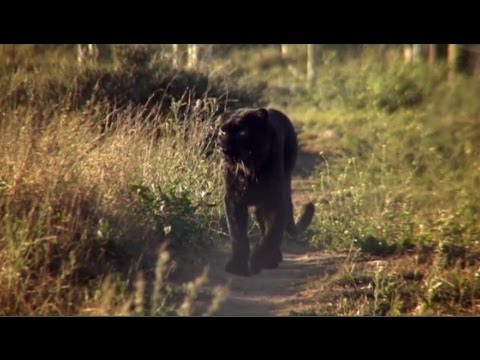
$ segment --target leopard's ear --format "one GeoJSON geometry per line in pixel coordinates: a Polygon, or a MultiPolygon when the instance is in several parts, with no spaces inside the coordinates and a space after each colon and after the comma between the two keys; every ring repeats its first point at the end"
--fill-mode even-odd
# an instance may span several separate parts
{"type": "Polygon", "coordinates": [[[256,110],[256,114],[260,119],[265,120],[268,118],[268,111],[264,108],[260,108],[256,110]]]}
{"type": "Polygon", "coordinates": [[[231,111],[226,111],[218,116],[218,119],[223,123],[227,121],[233,116],[234,112],[234,111],[229,110],[231,111]]]}

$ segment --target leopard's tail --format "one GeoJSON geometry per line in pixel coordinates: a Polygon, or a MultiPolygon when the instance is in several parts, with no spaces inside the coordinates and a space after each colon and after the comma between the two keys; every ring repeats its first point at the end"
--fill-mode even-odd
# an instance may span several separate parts
{"type": "Polygon", "coordinates": [[[308,227],[312,220],[314,213],[315,209],[314,204],[311,202],[304,205],[303,209],[302,214],[299,218],[295,224],[293,213],[293,206],[290,207],[290,217],[289,222],[287,228],[287,232],[292,236],[298,235],[304,231],[308,227]]]}

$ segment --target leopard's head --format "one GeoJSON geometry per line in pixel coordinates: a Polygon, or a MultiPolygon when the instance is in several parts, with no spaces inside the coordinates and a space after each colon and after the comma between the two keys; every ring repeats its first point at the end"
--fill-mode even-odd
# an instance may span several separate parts
{"type": "Polygon", "coordinates": [[[270,148],[270,139],[269,132],[268,111],[263,107],[258,109],[244,109],[238,110],[228,115],[220,129],[219,136],[221,150],[226,161],[231,164],[242,163],[246,166],[254,169],[261,165],[267,156],[270,148]]]}

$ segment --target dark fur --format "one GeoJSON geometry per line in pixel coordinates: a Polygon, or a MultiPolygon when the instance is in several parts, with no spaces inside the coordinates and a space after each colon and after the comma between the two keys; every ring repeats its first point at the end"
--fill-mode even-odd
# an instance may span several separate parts
{"type": "Polygon", "coordinates": [[[262,268],[276,268],[283,259],[280,247],[284,232],[294,235],[304,230],[312,220],[314,209],[313,203],[308,203],[296,225],[294,221],[291,194],[291,178],[297,155],[298,147],[296,133],[292,124],[286,115],[277,110],[260,108],[261,109],[241,109],[228,116],[221,127],[219,138],[225,164],[226,193],[224,199],[232,246],[232,256],[226,265],[226,271],[234,274],[246,276],[260,272],[262,268]],[[250,256],[250,247],[247,235],[248,211],[249,206],[255,207],[255,213],[263,239],[250,256]]]}

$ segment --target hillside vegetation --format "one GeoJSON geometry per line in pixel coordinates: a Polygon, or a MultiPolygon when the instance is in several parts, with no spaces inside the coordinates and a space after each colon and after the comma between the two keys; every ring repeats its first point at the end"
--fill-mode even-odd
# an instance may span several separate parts
{"type": "MultiPolygon", "coordinates": [[[[317,56],[316,78],[312,84],[306,84],[305,47],[296,45],[287,57],[282,57],[278,45],[224,46],[212,63],[194,70],[172,67],[166,46],[117,46],[113,60],[77,65],[74,46],[22,45],[1,45],[0,58],[0,315],[65,315],[88,314],[191,315],[201,287],[209,280],[207,273],[180,288],[172,286],[168,280],[184,268],[199,262],[206,249],[225,245],[228,239],[222,204],[223,190],[219,155],[204,156],[205,143],[224,109],[270,105],[285,111],[298,128],[302,151],[317,159],[319,164],[308,176],[308,196],[316,202],[316,218],[302,240],[315,249],[345,253],[348,257],[339,271],[313,285],[317,305],[293,313],[300,315],[480,314],[480,125],[480,83],[477,76],[451,75],[445,63],[404,64],[397,46],[320,46],[317,56]]],[[[220,287],[213,293],[208,314],[213,314],[226,293],[220,287]]]]}

